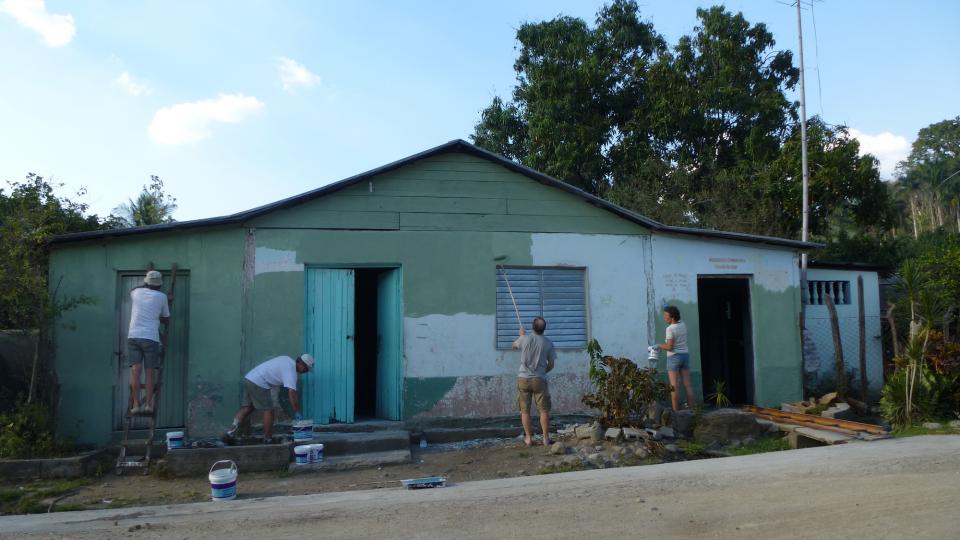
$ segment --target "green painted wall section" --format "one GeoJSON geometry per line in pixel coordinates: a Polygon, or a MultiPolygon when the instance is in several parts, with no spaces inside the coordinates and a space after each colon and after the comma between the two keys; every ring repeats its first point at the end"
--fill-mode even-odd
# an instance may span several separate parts
{"type": "Polygon", "coordinates": [[[240,290],[242,270],[243,234],[239,229],[209,229],[188,234],[154,235],[56,247],[52,254],[50,272],[52,285],[60,284],[58,294],[63,296],[86,295],[96,298],[96,304],[83,306],[64,314],[56,328],[55,364],[61,386],[58,419],[60,432],[80,442],[103,443],[109,440],[112,432],[113,391],[117,369],[116,311],[118,272],[144,271],[152,260],[158,268],[168,268],[175,262],[190,274],[190,321],[187,381],[188,423],[203,423],[203,418],[220,418],[231,415],[238,404],[238,381],[240,350],[240,290]]]}
{"type": "Polygon", "coordinates": [[[404,378],[403,398],[404,402],[404,418],[409,419],[420,413],[429,411],[449,392],[453,389],[457,381],[457,377],[437,377],[433,378],[404,378]]]}
{"type": "Polygon", "coordinates": [[[246,226],[261,228],[293,228],[468,231],[565,232],[621,234],[648,234],[647,230],[561,190],[541,184],[527,177],[477,157],[460,154],[444,154],[412,164],[318,199],[250,221],[246,226]]]}

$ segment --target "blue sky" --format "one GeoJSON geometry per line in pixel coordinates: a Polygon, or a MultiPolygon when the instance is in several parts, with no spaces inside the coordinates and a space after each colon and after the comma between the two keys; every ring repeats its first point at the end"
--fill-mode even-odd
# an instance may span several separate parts
{"type": "MultiPolygon", "coordinates": [[[[457,4],[448,2],[158,2],[0,0],[0,179],[13,181],[33,171],[64,183],[70,192],[85,187],[91,210],[103,214],[137,193],[152,173],[161,176],[181,206],[174,216],[182,220],[230,213],[300,193],[454,139],[468,138],[482,109],[494,95],[508,96],[514,82],[515,30],[524,21],[540,21],[563,13],[592,20],[601,2],[527,2],[495,1],[457,4]]],[[[960,114],[960,53],[955,37],[960,17],[960,2],[825,0],[804,11],[808,112],[853,128],[865,148],[880,157],[886,173],[905,153],[921,127],[960,114]]],[[[750,22],[765,22],[782,48],[796,49],[795,10],[775,0],[726,1],[728,9],[743,12],[750,22]]],[[[695,8],[717,2],[645,0],[642,13],[672,42],[695,26],[695,8]]]]}

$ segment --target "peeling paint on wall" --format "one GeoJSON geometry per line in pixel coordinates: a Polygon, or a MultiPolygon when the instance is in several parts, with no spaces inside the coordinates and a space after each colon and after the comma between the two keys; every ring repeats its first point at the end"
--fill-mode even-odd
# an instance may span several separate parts
{"type": "MultiPolygon", "coordinates": [[[[420,408],[409,417],[483,417],[519,414],[517,403],[516,375],[458,377],[455,382],[430,408],[420,408]]],[[[552,403],[552,414],[567,414],[584,412],[588,409],[582,404],[581,399],[584,394],[591,391],[590,382],[586,375],[573,373],[557,374],[552,373],[547,377],[552,403]]]]}
{"type": "Polygon", "coordinates": [[[303,264],[297,262],[297,255],[296,251],[288,250],[281,250],[264,247],[257,247],[255,251],[255,275],[276,272],[303,272],[304,268],[303,264]]]}
{"type": "Polygon", "coordinates": [[[219,409],[223,406],[224,387],[220,384],[201,382],[195,385],[187,406],[187,419],[188,433],[190,437],[203,437],[221,434],[225,428],[224,424],[219,420],[223,415],[219,409]]]}

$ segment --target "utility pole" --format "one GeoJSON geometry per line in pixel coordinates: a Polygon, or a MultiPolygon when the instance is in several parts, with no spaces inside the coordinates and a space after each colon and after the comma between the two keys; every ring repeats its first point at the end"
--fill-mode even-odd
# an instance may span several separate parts
{"type": "MultiPolygon", "coordinates": [[[[807,119],[805,97],[805,75],[803,45],[803,38],[801,18],[801,0],[796,0],[799,47],[800,100],[801,116],[801,143],[802,165],[802,227],[801,240],[805,242],[809,241],[809,180],[807,134],[807,119]]],[[[806,283],[808,260],[807,252],[801,252],[801,292],[802,298],[807,299],[806,283]]]]}
{"type": "MultiPolygon", "coordinates": [[[[796,0],[798,36],[799,42],[800,103],[801,111],[801,143],[802,165],[802,227],[801,240],[805,242],[809,241],[809,181],[807,135],[807,116],[806,112],[804,68],[802,23],[801,10],[801,0],[796,0]]],[[[800,274],[801,298],[799,321],[802,369],[806,370],[806,357],[804,347],[806,306],[809,302],[808,293],[807,271],[808,265],[808,255],[806,251],[801,251],[801,270],[800,274]]]]}

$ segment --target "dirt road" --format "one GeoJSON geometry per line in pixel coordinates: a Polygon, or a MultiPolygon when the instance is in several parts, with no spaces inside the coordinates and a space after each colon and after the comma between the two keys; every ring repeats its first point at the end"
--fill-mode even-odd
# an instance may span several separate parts
{"type": "Polygon", "coordinates": [[[663,538],[920,538],[953,539],[960,537],[960,436],[927,436],[739,457],[464,483],[446,488],[413,492],[389,489],[167,506],[6,517],[0,519],[0,537],[28,535],[38,538],[229,538],[233,540],[288,537],[389,538],[575,538],[594,537],[663,538]]]}

